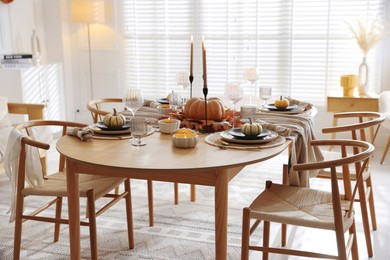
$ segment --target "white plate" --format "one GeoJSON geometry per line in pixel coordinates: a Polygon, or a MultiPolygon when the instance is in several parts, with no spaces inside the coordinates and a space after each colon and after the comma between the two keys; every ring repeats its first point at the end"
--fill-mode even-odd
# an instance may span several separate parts
{"type": "Polygon", "coordinates": [[[234,143],[245,144],[257,144],[270,142],[278,137],[278,135],[276,132],[272,131],[271,130],[271,134],[267,136],[262,139],[256,139],[252,140],[240,139],[235,137],[228,132],[231,130],[227,130],[219,133],[222,139],[228,142],[234,143]]]}

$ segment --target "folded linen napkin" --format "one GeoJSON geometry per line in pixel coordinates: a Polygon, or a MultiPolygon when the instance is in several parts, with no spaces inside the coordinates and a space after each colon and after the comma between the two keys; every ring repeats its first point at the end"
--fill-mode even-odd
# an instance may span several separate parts
{"type": "Polygon", "coordinates": [[[67,133],[67,135],[79,137],[78,138],[83,141],[87,141],[91,139],[92,139],[94,131],[91,128],[87,127],[82,128],[76,127],[73,130],[69,130],[67,133]]]}
{"type": "Polygon", "coordinates": [[[300,101],[296,99],[293,99],[293,98],[289,96],[285,98],[288,100],[289,100],[290,105],[297,105],[304,108],[306,110],[308,110],[312,108],[313,106],[313,104],[306,102],[300,101]]]}
{"type": "Polygon", "coordinates": [[[144,102],[144,106],[147,107],[149,107],[157,109],[158,106],[161,105],[159,102],[152,100],[145,100],[144,102]]]}
{"type": "Polygon", "coordinates": [[[284,126],[282,126],[275,124],[269,123],[265,121],[257,119],[256,118],[255,122],[260,124],[263,128],[264,129],[266,129],[277,132],[280,135],[285,137],[291,135],[291,132],[292,130],[284,126]]]}

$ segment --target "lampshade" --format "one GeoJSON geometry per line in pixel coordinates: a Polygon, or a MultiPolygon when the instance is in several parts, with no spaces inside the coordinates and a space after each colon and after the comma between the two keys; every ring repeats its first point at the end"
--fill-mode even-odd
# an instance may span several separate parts
{"type": "Polygon", "coordinates": [[[72,22],[89,23],[104,23],[105,21],[104,0],[72,0],[72,22]]]}

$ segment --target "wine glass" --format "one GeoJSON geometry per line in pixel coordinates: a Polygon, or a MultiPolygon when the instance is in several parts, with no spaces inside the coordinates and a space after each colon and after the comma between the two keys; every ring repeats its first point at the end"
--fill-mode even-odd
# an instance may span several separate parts
{"type": "Polygon", "coordinates": [[[144,102],[142,94],[140,89],[136,88],[130,88],[126,90],[123,100],[125,107],[131,111],[133,117],[134,119],[135,113],[138,109],[142,107],[144,102]]]}
{"type": "Polygon", "coordinates": [[[261,86],[263,87],[259,87],[259,96],[263,101],[264,99],[264,102],[263,106],[266,105],[266,101],[270,98],[271,98],[272,92],[272,88],[270,87],[261,86]]]}
{"type": "Polygon", "coordinates": [[[257,68],[255,67],[248,67],[244,69],[244,75],[243,73],[244,80],[245,80],[250,83],[250,102],[248,103],[252,104],[252,95],[253,95],[252,91],[254,90],[255,86],[254,86],[256,81],[258,80],[257,68]]]}
{"type": "Polygon", "coordinates": [[[180,94],[180,93],[172,91],[169,95],[168,98],[169,103],[172,107],[175,112],[179,106],[180,107],[182,104],[182,98],[180,94]]]}
{"type": "Polygon", "coordinates": [[[183,91],[190,85],[189,78],[189,72],[185,71],[178,71],[176,75],[176,82],[179,87],[180,85],[183,91]]]}
{"type": "Polygon", "coordinates": [[[240,83],[236,82],[231,82],[226,84],[224,93],[226,98],[232,105],[233,115],[232,114],[233,125],[234,127],[235,119],[235,115],[234,117],[235,109],[235,104],[240,101],[243,97],[244,96],[243,89],[240,83]]]}
{"type": "Polygon", "coordinates": [[[176,75],[176,79],[177,85],[182,86],[184,90],[186,88],[190,85],[189,78],[189,73],[186,71],[178,71],[176,75]]]}
{"type": "Polygon", "coordinates": [[[131,121],[131,133],[133,137],[132,143],[130,143],[134,146],[143,146],[147,144],[142,141],[142,137],[146,135],[147,131],[147,122],[146,118],[138,117],[134,117],[131,121]]]}

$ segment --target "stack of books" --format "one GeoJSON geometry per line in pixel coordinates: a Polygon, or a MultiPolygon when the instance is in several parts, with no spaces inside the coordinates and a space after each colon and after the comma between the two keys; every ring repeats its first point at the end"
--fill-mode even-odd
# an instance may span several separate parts
{"type": "Polygon", "coordinates": [[[3,54],[5,55],[0,55],[0,60],[2,69],[3,68],[18,68],[31,67],[33,64],[33,55],[31,54],[3,54]]]}

